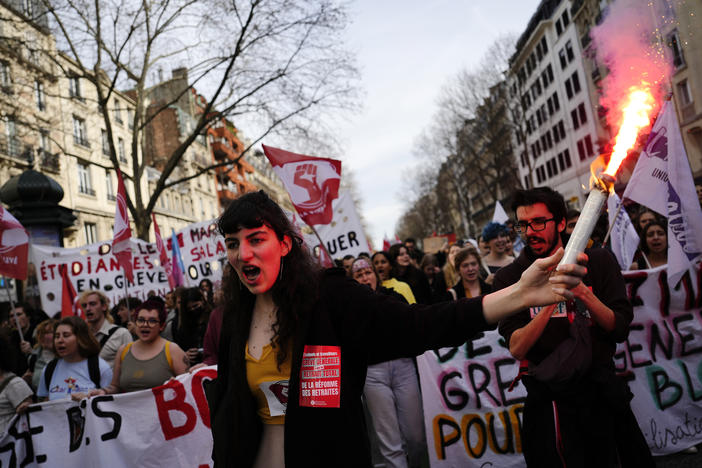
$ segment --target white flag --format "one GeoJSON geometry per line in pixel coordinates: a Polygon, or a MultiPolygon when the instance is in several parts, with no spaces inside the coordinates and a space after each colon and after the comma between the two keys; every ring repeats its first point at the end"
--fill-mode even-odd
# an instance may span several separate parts
{"type": "Polygon", "coordinates": [[[495,204],[494,214],[492,220],[492,221],[497,223],[504,224],[510,219],[501,204],[499,200],[495,204]]]}
{"type": "Polygon", "coordinates": [[[623,270],[629,270],[639,243],[639,236],[625,209],[621,209],[617,215],[621,201],[615,192],[608,197],[607,204],[609,223],[612,226],[610,235],[612,250],[623,270]]]}
{"type": "Polygon", "coordinates": [[[697,198],[689,162],[684,148],[674,108],[671,102],[667,101],[663,106],[650,134],[645,150],[640,157],[624,196],[648,207],[666,216],[668,220],[668,284],[674,287],[687,270],[702,257],[702,240],[698,237],[702,232],[702,213],[697,198]]]}
{"type": "Polygon", "coordinates": [[[342,258],[347,255],[358,256],[360,253],[369,251],[369,246],[352,197],[350,192],[344,191],[339,194],[339,198],[333,201],[333,218],[330,224],[316,225],[315,227],[319,235],[324,242],[327,249],[332,258],[342,258]]]}

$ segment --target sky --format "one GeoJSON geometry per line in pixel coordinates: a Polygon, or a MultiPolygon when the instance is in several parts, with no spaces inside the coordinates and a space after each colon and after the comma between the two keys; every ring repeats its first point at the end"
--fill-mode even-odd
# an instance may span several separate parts
{"type": "Polygon", "coordinates": [[[403,173],[420,162],[413,152],[419,134],[430,125],[442,85],[462,70],[477,65],[489,45],[503,33],[522,33],[538,4],[537,0],[358,0],[350,5],[352,23],[347,34],[348,47],[355,51],[362,75],[363,109],[342,126],[340,136],[344,149],[344,165],[352,169],[363,203],[358,208],[367,222],[374,247],[380,248],[384,235],[392,236],[398,219],[407,207],[407,197],[401,194],[403,173]]]}

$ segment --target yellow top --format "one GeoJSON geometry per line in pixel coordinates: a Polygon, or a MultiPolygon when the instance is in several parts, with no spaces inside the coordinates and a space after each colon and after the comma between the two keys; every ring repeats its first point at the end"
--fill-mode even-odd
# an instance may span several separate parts
{"type": "Polygon", "coordinates": [[[288,353],[288,357],[278,370],[276,353],[271,344],[264,346],[260,358],[256,359],[250,355],[247,342],[246,349],[246,372],[248,385],[257,403],[257,413],[264,424],[284,424],[288,395],[288,385],[291,369],[291,353],[288,353]]]}
{"type": "Polygon", "coordinates": [[[394,278],[390,279],[382,282],[382,286],[393,290],[401,295],[406,299],[409,304],[415,304],[416,302],[415,298],[410,287],[407,283],[400,281],[394,278]]]}

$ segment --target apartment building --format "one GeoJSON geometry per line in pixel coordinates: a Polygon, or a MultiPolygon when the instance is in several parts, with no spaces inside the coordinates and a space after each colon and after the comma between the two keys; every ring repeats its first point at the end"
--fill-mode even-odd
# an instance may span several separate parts
{"type": "Polygon", "coordinates": [[[609,134],[596,116],[596,95],[588,85],[581,41],[572,17],[572,2],[567,0],[542,0],[518,41],[516,53],[511,57],[507,81],[511,100],[522,111],[523,132],[514,131],[513,144],[516,153],[520,180],[525,187],[548,185],[561,193],[571,207],[579,208],[586,198],[590,175],[590,166],[600,150],[597,142],[608,141],[609,134]]]}

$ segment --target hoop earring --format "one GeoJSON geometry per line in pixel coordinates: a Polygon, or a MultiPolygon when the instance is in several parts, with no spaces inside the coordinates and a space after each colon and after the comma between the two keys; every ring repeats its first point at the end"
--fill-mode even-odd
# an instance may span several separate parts
{"type": "Polygon", "coordinates": [[[279,276],[278,279],[281,280],[282,280],[282,276],[284,267],[284,256],[282,256],[281,259],[279,272],[279,276]]]}

